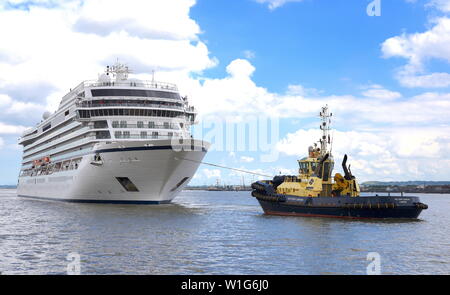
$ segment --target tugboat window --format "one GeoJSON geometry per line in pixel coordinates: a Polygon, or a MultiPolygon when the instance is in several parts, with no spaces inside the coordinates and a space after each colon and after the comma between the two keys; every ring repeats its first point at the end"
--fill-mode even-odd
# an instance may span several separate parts
{"type": "Polygon", "coordinates": [[[308,173],[308,163],[304,162],[301,162],[299,163],[301,172],[304,174],[308,173]]]}
{"type": "Polygon", "coordinates": [[[325,162],[324,164],[323,175],[323,181],[328,181],[330,170],[330,164],[329,162],[325,162]]]}

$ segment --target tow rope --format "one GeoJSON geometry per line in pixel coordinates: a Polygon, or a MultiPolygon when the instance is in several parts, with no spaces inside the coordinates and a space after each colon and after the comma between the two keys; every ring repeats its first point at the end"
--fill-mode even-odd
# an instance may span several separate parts
{"type": "Polygon", "coordinates": [[[267,177],[272,178],[273,176],[257,173],[245,170],[229,167],[218,165],[216,164],[199,161],[183,158],[179,158],[175,157],[176,160],[184,160],[198,163],[211,166],[232,170],[244,173],[250,174],[267,177]]]}

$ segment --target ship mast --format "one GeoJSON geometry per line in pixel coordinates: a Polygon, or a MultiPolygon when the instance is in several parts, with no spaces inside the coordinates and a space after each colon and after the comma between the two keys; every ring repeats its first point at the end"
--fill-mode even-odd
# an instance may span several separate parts
{"type": "Polygon", "coordinates": [[[128,79],[128,74],[133,72],[124,64],[122,64],[117,60],[115,64],[112,67],[108,66],[107,65],[106,73],[107,75],[112,74],[115,79],[116,77],[116,80],[117,82],[124,81],[128,79]]]}
{"type": "Polygon", "coordinates": [[[320,113],[321,121],[320,129],[322,130],[322,138],[320,139],[321,149],[321,156],[325,156],[328,152],[331,157],[331,151],[328,150],[328,145],[331,144],[330,132],[331,128],[330,128],[332,113],[329,112],[329,109],[327,104],[324,108],[323,106],[322,109],[320,113]]]}

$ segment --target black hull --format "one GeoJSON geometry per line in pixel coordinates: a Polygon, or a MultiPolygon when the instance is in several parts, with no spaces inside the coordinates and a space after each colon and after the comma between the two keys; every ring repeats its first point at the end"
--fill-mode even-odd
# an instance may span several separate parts
{"type": "Polygon", "coordinates": [[[290,216],[315,217],[331,217],[338,218],[361,219],[389,219],[393,218],[400,219],[417,219],[423,209],[421,209],[415,207],[387,209],[366,209],[330,207],[306,207],[282,204],[276,203],[274,202],[258,200],[265,213],[269,215],[290,216]]]}
{"type": "Polygon", "coordinates": [[[273,194],[273,188],[266,184],[262,184],[266,189],[261,186],[254,187],[253,196],[257,198],[265,214],[271,215],[292,216],[319,217],[327,217],[357,219],[417,219],[423,209],[427,209],[428,206],[420,202],[419,197],[407,196],[377,196],[351,197],[347,196],[333,197],[302,197],[290,195],[273,194]]]}

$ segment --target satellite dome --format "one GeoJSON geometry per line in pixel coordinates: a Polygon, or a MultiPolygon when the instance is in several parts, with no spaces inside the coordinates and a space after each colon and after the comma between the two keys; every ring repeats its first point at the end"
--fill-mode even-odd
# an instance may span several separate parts
{"type": "Polygon", "coordinates": [[[49,111],[45,111],[47,112],[44,112],[42,117],[43,117],[44,120],[48,119],[50,117],[51,113],[49,111]]]}
{"type": "Polygon", "coordinates": [[[99,82],[110,82],[111,80],[110,76],[108,74],[104,73],[100,75],[99,76],[99,82]]]}

